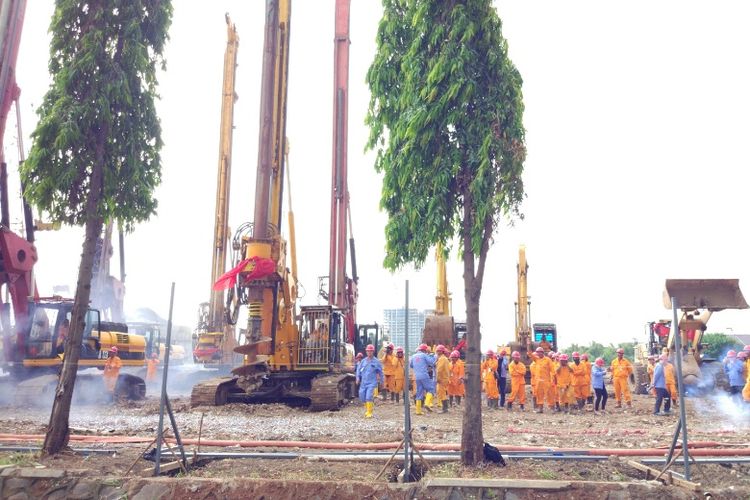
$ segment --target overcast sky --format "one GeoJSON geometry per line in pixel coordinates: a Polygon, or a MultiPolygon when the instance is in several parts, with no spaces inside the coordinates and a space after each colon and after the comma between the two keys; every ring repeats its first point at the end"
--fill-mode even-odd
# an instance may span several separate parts
{"type": "MultiPolygon", "coordinates": [[[[747,238],[750,120],[749,3],[741,1],[633,1],[625,2],[496,0],[510,54],[523,78],[528,155],[524,175],[527,197],[523,205],[524,220],[499,230],[489,254],[481,306],[483,349],[513,338],[518,245],[527,245],[532,322],[556,322],[562,344],[643,340],[646,322],[670,316],[661,303],[665,278],[739,278],[750,295],[747,238]]],[[[244,0],[200,2],[176,0],[167,53],[167,71],[160,76],[158,109],[163,127],[163,184],[157,189],[158,215],[126,238],[127,310],[148,306],[167,316],[170,282],[176,281],[175,323],[194,326],[198,304],[209,295],[223,59],[226,37],[224,12],[230,13],[240,35],[230,225],[233,230],[252,217],[257,150],[264,1],[244,0]]],[[[306,292],[302,304],[317,304],[317,277],[328,273],[334,0],[297,0],[292,9],[288,119],[293,204],[296,220],[300,278],[306,292]]],[[[370,95],[364,77],[375,52],[375,36],[381,13],[379,0],[352,0],[349,120],[349,185],[360,278],[359,323],[382,322],[382,308],[403,307],[405,279],[410,280],[410,305],[419,308],[434,308],[435,266],[430,259],[420,271],[409,269],[393,274],[382,269],[385,215],[379,211],[380,179],[373,169],[373,154],[363,152],[368,130],[363,123],[370,95]]],[[[52,0],[28,1],[17,71],[26,151],[37,119],[35,112],[49,84],[47,69],[52,0]]],[[[75,285],[83,231],[69,228],[55,233],[38,233],[37,281],[43,295],[59,284],[75,285]]],[[[724,311],[713,316],[708,331],[750,332],[750,311],[724,311]]],[[[448,268],[455,317],[465,318],[461,264],[454,254],[448,268]]],[[[6,155],[12,166],[17,153],[13,118],[6,136],[6,155]]],[[[20,208],[13,208],[12,218],[21,220],[20,208]]]]}

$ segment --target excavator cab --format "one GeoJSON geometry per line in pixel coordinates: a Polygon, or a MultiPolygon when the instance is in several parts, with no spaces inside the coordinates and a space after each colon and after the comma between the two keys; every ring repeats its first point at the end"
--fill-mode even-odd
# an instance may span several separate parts
{"type": "Polygon", "coordinates": [[[354,350],[352,345],[346,342],[347,337],[346,324],[342,312],[336,308],[327,305],[325,306],[306,306],[302,307],[298,325],[299,337],[299,344],[297,360],[297,366],[302,368],[319,369],[326,369],[330,366],[340,366],[352,359],[354,350]]]}

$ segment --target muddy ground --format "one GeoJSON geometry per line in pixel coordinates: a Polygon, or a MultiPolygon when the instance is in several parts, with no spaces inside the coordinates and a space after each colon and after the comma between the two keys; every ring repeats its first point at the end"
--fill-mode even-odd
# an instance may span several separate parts
{"type": "MultiPolygon", "coordinates": [[[[337,443],[392,442],[401,440],[405,408],[390,402],[377,402],[374,419],[363,419],[363,406],[354,403],[336,412],[314,413],[280,404],[252,405],[233,404],[222,407],[190,407],[189,398],[175,398],[172,405],[181,435],[190,439],[198,436],[202,415],[202,439],[320,441],[337,443]]],[[[606,448],[654,448],[668,445],[675,430],[678,415],[653,417],[653,399],[647,396],[634,396],[633,408],[616,409],[611,402],[606,415],[596,415],[591,411],[575,414],[520,412],[483,408],[483,430],[485,440],[493,444],[595,449],[606,448]]],[[[456,462],[430,463],[428,477],[526,478],[610,481],[643,480],[643,473],[627,465],[626,459],[612,459],[596,462],[510,460],[508,467],[486,466],[466,470],[456,462]]],[[[336,462],[317,459],[265,460],[230,459],[205,462],[188,474],[203,477],[227,477],[234,476],[283,479],[338,480],[371,480],[381,471],[384,462],[336,462]]],[[[149,397],[146,401],[114,405],[73,407],[70,423],[73,434],[154,436],[158,422],[158,400],[149,397]]],[[[725,446],[750,446],[750,411],[728,405],[724,398],[688,399],[687,410],[690,441],[713,441],[725,446]]],[[[67,469],[96,469],[103,474],[122,475],[136,461],[133,474],[146,476],[152,463],[137,459],[147,445],[82,444],[72,446],[112,450],[112,454],[84,456],[69,454],[42,460],[32,455],[0,453],[0,463],[12,461],[35,463],[67,469]]],[[[412,415],[415,443],[460,443],[462,410],[455,406],[446,415],[435,412],[420,416],[412,415]]],[[[692,466],[693,478],[708,488],[733,486],[750,491],[750,464],[702,464],[692,466]]],[[[49,416],[48,408],[2,406],[0,410],[0,433],[44,434],[49,416]]],[[[225,448],[214,451],[251,451],[247,449],[225,448]]],[[[397,472],[389,469],[381,480],[397,472]]]]}

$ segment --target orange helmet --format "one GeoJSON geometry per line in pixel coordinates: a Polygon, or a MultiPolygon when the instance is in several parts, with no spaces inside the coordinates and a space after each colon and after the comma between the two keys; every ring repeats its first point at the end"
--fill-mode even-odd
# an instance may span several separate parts
{"type": "Polygon", "coordinates": [[[444,345],[440,344],[436,346],[435,352],[439,353],[444,352],[446,352],[446,349],[444,345]]]}
{"type": "Polygon", "coordinates": [[[620,348],[619,347],[616,351],[617,354],[624,354],[624,349],[620,348]]]}
{"type": "Polygon", "coordinates": [[[374,353],[375,349],[375,348],[373,344],[368,344],[366,348],[367,353],[368,352],[373,351],[374,353]]]}
{"type": "Polygon", "coordinates": [[[747,359],[748,357],[748,352],[747,352],[743,350],[738,353],[737,356],[738,359],[747,359]]]}
{"type": "Polygon", "coordinates": [[[392,349],[390,350],[394,349],[394,345],[393,343],[389,343],[386,345],[386,349],[392,349]]]}
{"type": "Polygon", "coordinates": [[[568,355],[563,353],[559,355],[559,360],[562,361],[568,361],[568,355]]]}
{"type": "Polygon", "coordinates": [[[493,350],[489,350],[486,352],[486,356],[490,357],[494,357],[495,354],[493,350]]]}
{"type": "Polygon", "coordinates": [[[745,345],[743,349],[743,351],[748,352],[750,352],[750,343],[749,345],[745,345]]]}
{"type": "Polygon", "coordinates": [[[109,351],[109,352],[117,354],[118,352],[118,347],[116,346],[112,346],[109,351]]]}
{"type": "Polygon", "coordinates": [[[535,352],[544,354],[544,350],[541,346],[537,348],[535,352]]]}
{"type": "Polygon", "coordinates": [[[419,351],[426,352],[430,349],[429,348],[426,343],[425,345],[423,342],[417,349],[419,351]]]}
{"type": "Polygon", "coordinates": [[[520,353],[517,351],[513,351],[511,357],[514,359],[520,359],[520,353]]]}
{"type": "Polygon", "coordinates": [[[595,360],[595,364],[598,366],[602,366],[604,365],[604,361],[603,358],[598,358],[595,360]]]}
{"type": "Polygon", "coordinates": [[[581,359],[584,360],[588,361],[589,359],[589,358],[588,354],[585,353],[581,355],[581,359]]]}
{"type": "Polygon", "coordinates": [[[404,352],[404,351],[403,347],[399,346],[396,349],[396,353],[399,354],[399,353],[403,354],[404,352]]]}
{"type": "Polygon", "coordinates": [[[572,353],[572,357],[575,358],[580,358],[580,356],[579,352],[575,351],[572,353]]]}
{"type": "Polygon", "coordinates": [[[363,358],[363,354],[360,352],[361,353],[357,353],[356,358],[356,359],[361,360],[363,358]]]}
{"type": "Polygon", "coordinates": [[[735,358],[737,354],[736,353],[734,350],[729,350],[726,356],[728,358],[735,358]]]}
{"type": "Polygon", "coordinates": [[[460,354],[458,350],[455,350],[450,353],[450,358],[456,358],[456,359],[460,358],[460,354]]]}

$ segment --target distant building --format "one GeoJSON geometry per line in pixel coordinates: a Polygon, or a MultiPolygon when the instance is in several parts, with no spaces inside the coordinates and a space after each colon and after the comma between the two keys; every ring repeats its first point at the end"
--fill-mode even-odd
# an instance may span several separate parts
{"type": "MultiPolygon", "coordinates": [[[[388,333],[392,342],[397,346],[405,346],[405,332],[406,328],[405,321],[406,317],[404,308],[398,309],[383,309],[384,325],[384,331],[388,333]]],[[[421,342],[422,332],[425,322],[426,312],[415,309],[409,309],[408,319],[409,321],[408,329],[409,337],[409,349],[412,353],[421,342]]]]}

